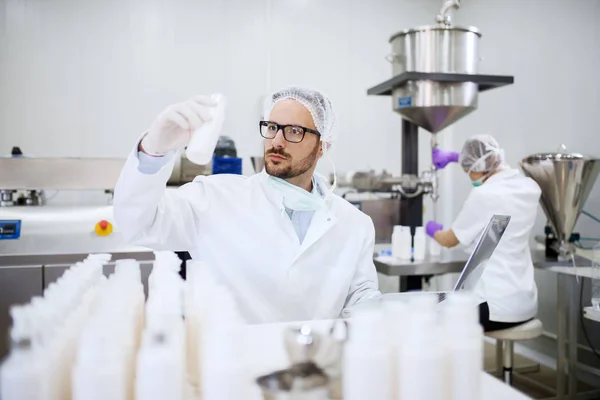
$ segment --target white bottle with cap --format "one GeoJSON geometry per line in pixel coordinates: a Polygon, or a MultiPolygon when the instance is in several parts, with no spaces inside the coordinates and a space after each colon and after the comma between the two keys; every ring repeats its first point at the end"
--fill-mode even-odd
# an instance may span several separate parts
{"type": "Polygon", "coordinates": [[[421,225],[420,227],[416,227],[414,238],[414,251],[413,256],[415,261],[420,261],[425,259],[426,251],[426,235],[424,229],[421,225]]]}
{"type": "Polygon", "coordinates": [[[363,310],[357,310],[350,326],[348,340],[345,345],[343,356],[343,374],[342,383],[344,400],[385,399],[391,399],[391,375],[392,371],[385,326],[381,310],[376,308],[367,308],[363,310]]]}
{"type": "Polygon", "coordinates": [[[404,226],[394,226],[392,237],[392,256],[399,259],[407,260],[411,260],[412,250],[412,239],[410,231],[410,227],[404,226]]]}
{"type": "Polygon", "coordinates": [[[446,351],[446,363],[445,380],[450,400],[475,400],[480,398],[481,392],[481,384],[480,379],[483,368],[483,343],[484,337],[482,328],[479,323],[477,302],[472,294],[464,292],[452,292],[443,304],[442,315],[442,332],[444,332],[444,339],[446,351]]]}
{"type": "Polygon", "coordinates": [[[243,349],[241,340],[243,323],[233,296],[227,288],[219,285],[213,293],[215,303],[218,307],[208,311],[204,318],[208,320],[201,335],[199,380],[200,384],[201,398],[205,400],[236,400],[244,398],[244,394],[247,389],[244,377],[243,349]]]}
{"type": "Polygon", "coordinates": [[[392,399],[399,399],[398,390],[398,384],[397,380],[399,376],[400,369],[398,364],[403,341],[403,333],[405,330],[405,323],[409,310],[408,304],[404,301],[396,300],[398,301],[391,301],[383,302],[383,308],[389,351],[390,366],[392,379],[390,383],[392,399]]]}
{"type": "Polygon", "coordinates": [[[405,323],[406,328],[404,332],[398,359],[397,392],[400,399],[445,399],[445,389],[443,382],[445,368],[444,361],[444,349],[437,323],[436,307],[438,303],[436,295],[420,294],[410,298],[408,314],[405,323]]]}
{"type": "Polygon", "coordinates": [[[429,254],[434,257],[438,257],[441,255],[442,247],[434,238],[428,237],[428,242],[429,254]]]}
{"type": "Polygon", "coordinates": [[[195,164],[202,165],[206,165],[210,163],[220,135],[223,126],[226,103],[226,97],[222,94],[212,94],[211,99],[217,102],[217,106],[209,108],[213,119],[204,124],[193,132],[190,142],[187,147],[186,152],[186,157],[195,164]]]}

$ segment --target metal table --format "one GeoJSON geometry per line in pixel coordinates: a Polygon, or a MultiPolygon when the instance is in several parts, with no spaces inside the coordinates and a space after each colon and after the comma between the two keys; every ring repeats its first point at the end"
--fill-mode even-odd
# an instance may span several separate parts
{"type": "Polygon", "coordinates": [[[467,260],[460,257],[445,259],[441,259],[438,257],[428,257],[424,260],[417,261],[401,260],[390,257],[379,256],[373,259],[375,266],[378,272],[388,276],[399,276],[432,275],[438,275],[448,273],[456,273],[461,272],[465,265],[467,260]]]}
{"type": "Polygon", "coordinates": [[[579,302],[579,283],[575,278],[576,271],[580,279],[589,279],[592,275],[592,267],[576,267],[557,266],[545,268],[548,270],[557,273],[557,364],[557,399],[576,399],[580,400],[595,399],[600,398],[600,390],[594,390],[584,393],[577,393],[577,371],[579,367],[578,360],[578,331],[580,307],[579,302]],[[568,374],[568,393],[566,389],[567,376],[568,374]]]}
{"type": "Polygon", "coordinates": [[[534,266],[557,274],[557,366],[556,399],[560,400],[565,399],[589,400],[600,398],[600,390],[594,390],[583,393],[577,393],[577,371],[580,367],[578,363],[578,336],[579,316],[582,311],[579,302],[579,284],[576,275],[581,279],[588,279],[592,277],[592,268],[584,265],[589,265],[588,252],[580,251],[575,260],[576,268],[569,263],[546,260],[544,252],[539,250],[533,250],[532,255],[534,266]],[[567,375],[569,381],[567,390],[567,375]]]}
{"type": "Polygon", "coordinates": [[[427,277],[449,273],[460,273],[464,267],[468,258],[466,253],[459,249],[447,250],[443,250],[441,256],[433,257],[427,254],[425,259],[417,261],[406,260],[402,260],[389,256],[380,256],[378,255],[381,250],[389,249],[392,246],[388,244],[377,244],[375,248],[374,262],[377,272],[387,276],[396,276],[400,278],[399,288],[399,292],[404,292],[408,290],[408,286],[406,281],[408,277],[421,276],[427,277]]]}

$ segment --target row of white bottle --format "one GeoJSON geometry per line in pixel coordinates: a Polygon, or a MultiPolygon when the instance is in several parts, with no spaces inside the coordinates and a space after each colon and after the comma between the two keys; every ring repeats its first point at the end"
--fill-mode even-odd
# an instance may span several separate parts
{"type": "Polygon", "coordinates": [[[420,261],[426,259],[427,247],[429,248],[429,254],[432,256],[439,256],[441,252],[441,247],[434,239],[426,237],[424,227],[420,226],[415,228],[415,235],[412,236],[410,226],[394,226],[392,236],[392,256],[399,259],[420,261]]]}
{"type": "Polygon", "coordinates": [[[185,292],[185,315],[188,350],[188,374],[203,400],[236,400],[244,397],[246,393],[244,374],[243,345],[241,341],[243,325],[236,303],[232,294],[225,286],[220,285],[207,264],[196,261],[188,262],[185,292]]]}
{"type": "Polygon", "coordinates": [[[72,400],[99,400],[103,399],[130,400],[134,399],[136,356],[144,321],[144,294],[139,263],[134,260],[117,260],[115,269],[98,295],[93,308],[86,321],[78,342],[76,360],[72,375],[72,400]]]}
{"type": "Polygon", "coordinates": [[[148,297],[145,310],[145,326],[142,336],[141,346],[137,355],[136,380],[136,400],[160,400],[165,399],[184,400],[186,391],[186,349],[185,330],[183,316],[183,294],[184,282],[179,273],[181,261],[173,252],[155,252],[155,261],[148,282],[148,297]]]}
{"type": "Polygon", "coordinates": [[[71,398],[71,374],[76,352],[76,342],[105,279],[102,273],[103,265],[110,260],[110,255],[90,255],[87,259],[70,267],[56,282],[50,284],[41,297],[34,297],[29,303],[11,307],[12,328],[10,333],[12,345],[11,352],[0,368],[0,398],[7,400],[60,400],[71,398]]]}
{"type": "Polygon", "coordinates": [[[384,309],[376,308],[361,310],[352,321],[343,361],[343,387],[345,400],[361,400],[368,398],[388,400],[475,400],[481,397],[480,379],[483,367],[483,331],[478,322],[478,309],[473,296],[462,293],[452,293],[444,303],[440,304],[441,313],[437,313],[437,296],[426,295],[414,297],[408,304],[399,302],[388,303],[384,309]]]}

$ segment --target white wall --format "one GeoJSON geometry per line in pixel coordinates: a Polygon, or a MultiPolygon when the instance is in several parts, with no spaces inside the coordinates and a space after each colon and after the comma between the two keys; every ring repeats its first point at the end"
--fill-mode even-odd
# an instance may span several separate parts
{"type": "MultiPolygon", "coordinates": [[[[456,150],[472,134],[489,133],[495,136],[505,150],[508,163],[517,168],[524,157],[537,152],[556,151],[562,142],[568,150],[600,157],[600,144],[597,120],[600,105],[600,1],[592,0],[547,1],[491,0],[464,2],[464,7],[456,16],[457,23],[475,25],[484,32],[481,42],[483,59],[480,72],[515,75],[514,85],[481,94],[478,110],[454,125],[456,150]]],[[[453,172],[456,177],[454,213],[458,212],[469,191],[469,183],[460,169],[456,167],[453,172]]],[[[579,228],[587,236],[600,237],[600,226],[583,216],[579,228]]],[[[600,215],[600,185],[596,185],[585,208],[600,215]]],[[[540,208],[537,231],[542,233],[545,219],[540,208]]]]}
{"type": "MultiPolygon", "coordinates": [[[[262,152],[257,126],[259,103],[267,92],[288,84],[309,85],[320,89],[331,95],[340,116],[341,137],[333,152],[338,170],[369,167],[399,172],[400,119],[392,113],[389,98],[367,98],[366,89],[390,77],[391,69],[384,57],[389,51],[387,40],[391,34],[403,27],[430,22],[440,6],[438,0],[417,1],[381,0],[375,2],[339,0],[173,0],[0,0],[1,21],[4,25],[0,32],[0,153],[9,152],[11,145],[20,145],[26,152],[41,156],[126,156],[138,136],[164,107],[198,93],[225,92],[231,100],[224,133],[233,137],[241,155],[247,158],[262,152]]],[[[323,163],[323,171],[329,171],[329,166],[323,163]]]]}

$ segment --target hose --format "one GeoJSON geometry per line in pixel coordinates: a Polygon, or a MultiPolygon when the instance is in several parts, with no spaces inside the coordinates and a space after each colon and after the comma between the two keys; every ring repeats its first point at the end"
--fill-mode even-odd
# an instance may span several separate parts
{"type": "Polygon", "coordinates": [[[600,218],[599,218],[584,210],[582,210],[581,214],[585,215],[590,218],[596,222],[600,223],[600,218]]]}

